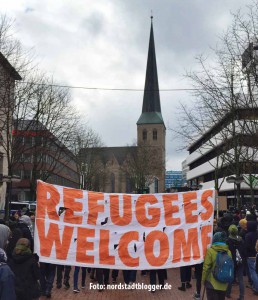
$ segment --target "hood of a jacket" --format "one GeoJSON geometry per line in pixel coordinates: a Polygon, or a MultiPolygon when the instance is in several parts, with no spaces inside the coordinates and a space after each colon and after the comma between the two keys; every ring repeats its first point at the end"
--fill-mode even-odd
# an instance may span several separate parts
{"type": "Polygon", "coordinates": [[[222,244],[212,244],[211,248],[218,252],[219,251],[227,251],[228,249],[228,245],[227,245],[223,243],[224,244],[220,243],[222,244]]]}
{"type": "Polygon", "coordinates": [[[248,221],[247,224],[247,231],[250,232],[255,232],[257,229],[257,222],[255,221],[248,221]]]}
{"type": "Polygon", "coordinates": [[[23,255],[19,254],[14,254],[14,252],[12,258],[15,263],[17,264],[21,264],[28,260],[32,257],[32,254],[29,254],[27,253],[23,255]]]}

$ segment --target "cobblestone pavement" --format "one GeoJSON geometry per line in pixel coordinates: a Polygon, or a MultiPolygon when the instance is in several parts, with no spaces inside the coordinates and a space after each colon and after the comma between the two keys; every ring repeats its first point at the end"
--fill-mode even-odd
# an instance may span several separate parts
{"type": "MultiPolygon", "coordinates": [[[[171,299],[169,300],[193,299],[193,295],[195,291],[195,279],[192,280],[192,288],[188,289],[184,292],[178,290],[178,286],[180,286],[180,280],[179,269],[169,269],[168,272],[168,278],[167,283],[172,285],[171,289],[158,291],[152,293],[147,290],[142,289],[128,290],[105,290],[101,292],[93,289],[89,289],[90,280],[87,272],[86,285],[86,289],[84,290],[80,289],[80,293],[73,293],[72,285],[73,281],[71,276],[70,282],[71,286],[69,290],[65,290],[64,287],[57,289],[55,285],[52,291],[52,295],[51,299],[57,300],[66,299],[73,299],[80,300],[78,299],[105,300],[121,299],[126,300],[136,300],[153,299],[160,300],[171,299]]],[[[258,300],[258,296],[255,296],[250,288],[246,288],[245,293],[245,299],[252,300],[258,300]]],[[[140,275],[140,270],[137,273],[137,283],[149,284],[149,277],[140,275]]],[[[236,300],[239,295],[239,290],[238,285],[233,285],[231,297],[230,300],[236,300]]],[[[116,284],[123,283],[122,272],[119,272],[119,276],[116,284]]],[[[41,297],[40,300],[45,300],[47,297],[41,297]]],[[[245,284],[247,279],[244,276],[245,284]]],[[[81,277],[81,272],[79,275],[79,280],[81,277]]],[[[70,274],[73,275],[73,269],[70,274]]]]}

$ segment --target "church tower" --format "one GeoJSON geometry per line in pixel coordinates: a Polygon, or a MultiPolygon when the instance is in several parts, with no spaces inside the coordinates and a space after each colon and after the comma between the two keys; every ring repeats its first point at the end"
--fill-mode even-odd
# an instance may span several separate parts
{"type": "Polygon", "coordinates": [[[165,192],[165,155],[166,151],[165,144],[166,128],[162,117],[161,110],[159,90],[158,77],[156,61],[155,46],[154,41],[153,26],[152,21],[153,17],[151,17],[151,26],[149,44],[146,74],[144,93],[143,99],[142,112],[140,117],[137,123],[137,142],[138,146],[144,143],[154,147],[153,148],[158,154],[156,158],[160,164],[160,169],[156,172],[155,177],[157,178],[155,192],[165,192]]]}

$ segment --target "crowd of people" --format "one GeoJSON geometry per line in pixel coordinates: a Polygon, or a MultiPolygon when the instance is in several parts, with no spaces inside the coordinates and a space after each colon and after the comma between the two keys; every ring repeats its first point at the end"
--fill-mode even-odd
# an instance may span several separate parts
{"type": "MultiPolygon", "coordinates": [[[[201,293],[205,292],[208,300],[221,300],[231,297],[232,284],[238,283],[239,289],[239,300],[244,300],[245,291],[244,276],[247,276],[249,286],[255,295],[258,295],[258,271],[257,212],[253,209],[238,211],[219,212],[219,218],[214,218],[214,233],[211,245],[207,252],[203,263],[192,266],[180,267],[180,276],[181,284],[178,288],[182,293],[192,287],[191,280],[194,275],[196,282],[196,291],[192,297],[196,300],[201,299],[201,293]],[[231,258],[234,265],[234,274],[232,282],[222,282],[217,279],[213,271],[216,266],[217,253],[226,253],[231,258]]],[[[0,300],[35,300],[42,296],[51,297],[52,290],[55,283],[57,289],[63,288],[70,289],[70,275],[72,270],[71,266],[56,265],[48,263],[39,263],[37,255],[33,253],[34,245],[33,241],[34,231],[35,213],[28,211],[22,212],[18,211],[13,213],[7,226],[4,221],[0,219],[0,300]]],[[[112,284],[116,284],[119,270],[79,267],[75,266],[73,270],[73,292],[77,293],[86,288],[86,276],[88,272],[91,282],[96,281],[102,287],[110,283],[110,276],[112,284]],[[81,270],[81,280],[79,285],[79,274],[81,270]]],[[[141,271],[142,276],[149,276],[151,285],[155,285],[158,276],[158,284],[164,286],[167,276],[166,269],[141,271]]],[[[125,285],[131,285],[136,282],[137,270],[122,270],[125,285]]],[[[104,288],[99,288],[100,293],[104,288]]],[[[155,292],[155,288],[150,291],[155,292]]]]}

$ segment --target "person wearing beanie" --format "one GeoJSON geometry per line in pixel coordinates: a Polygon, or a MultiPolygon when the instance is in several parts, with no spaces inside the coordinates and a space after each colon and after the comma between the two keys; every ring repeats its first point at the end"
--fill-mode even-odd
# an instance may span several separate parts
{"type": "Polygon", "coordinates": [[[16,228],[20,229],[22,233],[22,237],[28,239],[30,242],[30,247],[32,252],[33,252],[34,246],[34,242],[32,232],[32,223],[30,217],[26,215],[22,215],[19,220],[18,224],[17,224],[16,228]]]}
{"type": "Polygon", "coordinates": [[[39,267],[31,251],[30,246],[30,240],[24,238],[19,239],[13,252],[12,258],[9,263],[9,265],[13,272],[15,276],[15,290],[17,299],[22,300],[32,300],[40,298],[40,290],[38,282],[40,276],[39,271],[39,267]]]}
{"type": "Polygon", "coordinates": [[[0,299],[3,300],[16,300],[15,290],[14,283],[15,278],[13,273],[10,268],[7,264],[7,258],[6,254],[4,250],[0,248],[0,299]]]}
{"type": "Polygon", "coordinates": [[[226,292],[228,284],[220,282],[214,278],[212,271],[215,265],[217,254],[219,252],[226,252],[231,258],[231,253],[226,243],[227,239],[227,234],[224,232],[218,232],[214,234],[211,247],[207,250],[204,261],[203,267],[202,280],[202,284],[206,287],[207,300],[225,300],[226,292]]]}
{"type": "MultiPolygon", "coordinates": [[[[243,269],[243,263],[245,259],[245,254],[244,243],[241,237],[239,236],[238,231],[236,225],[230,225],[228,232],[229,232],[229,236],[227,242],[230,251],[231,251],[233,262],[234,260],[234,269],[235,275],[234,277],[238,279],[239,289],[240,294],[238,300],[243,300],[244,298],[244,290],[243,269]]],[[[227,290],[226,295],[227,298],[231,298],[231,295],[232,283],[229,283],[228,286],[227,290]]]]}

